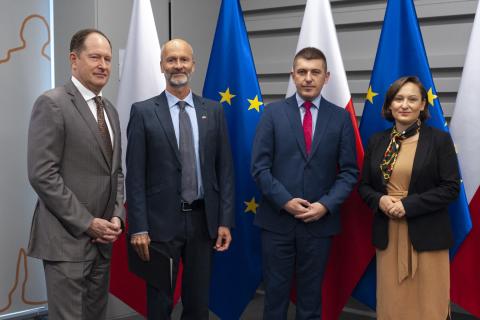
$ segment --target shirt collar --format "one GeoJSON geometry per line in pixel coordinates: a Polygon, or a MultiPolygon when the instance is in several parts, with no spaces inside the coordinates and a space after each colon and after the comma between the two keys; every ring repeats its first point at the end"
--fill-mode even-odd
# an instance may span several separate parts
{"type": "MultiPolygon", "coordinates": [[[[167,90],[165,90],[165,94],[167,99],[167,101],[169,108],[171,108],[175,106],[181,99],[180,99],[172,94],[167,90]]],[[[190,90],[189,94],[183,99],[189,106],[194,107],[192,91],[190,90]]]]}
{"type": "MultiPolygon", "coordinates": [[[[299,108],[302,107],[302,106],[305,101],[303,98],[302,99],[298,93],[295,94],[296,98],[297,104],[299,108]]],[[[319,107],[320,102],[321,98],[321,95],[318,95],[315,99],[310,102],[312,102],[314,107],[318,109],[319,107]]]]}
{"type": "MultiPolygon", "coordinates": [[[[75,86],[79,91],[82,96],[87,102],[92,99],[97,95],[87,88],[77,79],[73,76],[72,75],[71,80],[75,86]]],[[[102,92],[101,91],[98,95],[98,96],[102,96],[102,92]]]]}

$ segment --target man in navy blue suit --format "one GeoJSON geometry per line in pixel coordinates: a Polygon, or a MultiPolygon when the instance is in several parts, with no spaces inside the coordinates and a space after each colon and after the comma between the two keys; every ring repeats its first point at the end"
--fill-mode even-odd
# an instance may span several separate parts
{"type": "MultiPolygon", "coordinates": [[[[234,225],[234,186],[233,165],[226,123],[222,106],[217,102],[205,99],[193,93],[190,87],[190,80],[196,66],[191,45],[182,39],[173,39],[164,44],[161,51],[161,69],[166,79],[166,90],[159,95],[144,101],[133,104],[127,131],[128,141],[126,161],[127,165],[126,183],[130,242],[140,258],[145,261],[155,260],[151,251],[159,252],[173,260],[172,277],[171,282],[175,283],[180,257],[183,262],[182,289],[182,320],[209,320],[208,302],[212,257],[212,251],[227,251],[232,238],[230,230],[234,225]]],[[[147,282],[147,319],[170,319],[173,303],[171,284],[155,284],[147,282]]]]}
{"type": "Polygon", "coordinates": [[[255,218],[255,224],[262,229],[262,246],[264,281],[266,293],[263,319],[286,320],[292,279],[295,274],[297,290],[296,319],[321,319],[321,285],[331,243],[332,236],[340,232],[340,207],[357,181],[358,172],[353,127],[347,111],[329,102],[321,96],[321,92],[329,77],[325,55],[317,48],[304,48],[295,55],[291,75],[296,86],[296,94],[284,100],[272,103],[267,106],[258,125],[253,147],[251,170],[256,183],[264,197],[255,218]]]}

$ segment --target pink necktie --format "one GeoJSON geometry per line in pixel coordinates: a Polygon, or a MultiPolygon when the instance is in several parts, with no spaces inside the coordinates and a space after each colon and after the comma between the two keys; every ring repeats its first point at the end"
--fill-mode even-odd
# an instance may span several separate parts
{"type": "Polygon", "coordinates": [[[303,120],[303,127],[304,135],[306,150],[307,154],[310,154],[312,141],[312,118],[311,109],[312,105],[313,105],[311,101],[305,101],[303,105],[305,109],[305,114],[303,120]]]}

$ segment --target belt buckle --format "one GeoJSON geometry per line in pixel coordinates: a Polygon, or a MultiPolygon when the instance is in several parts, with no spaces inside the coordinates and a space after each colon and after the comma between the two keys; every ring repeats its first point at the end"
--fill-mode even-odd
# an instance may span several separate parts
{"type": "Polygon", "coordinates": [[[192,209],[189,203],[184,201],[181,201],[181,208],[182,212],[188,212],[192,211],[192,209]]]}

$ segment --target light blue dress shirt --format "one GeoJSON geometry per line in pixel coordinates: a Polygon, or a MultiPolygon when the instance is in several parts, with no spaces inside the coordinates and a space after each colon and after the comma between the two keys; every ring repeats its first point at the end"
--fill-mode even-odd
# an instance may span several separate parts
{"type": "MultiPolygon", "coordinates": [[[[193,100],[192,91],[190,91],[188,95],[182,100],[186,102],[185,109],[189,116],[192,127],[194,143],[195,150],[197,179],[198,179],[198,195],[197,199],[203,199],[204,194],[202,180],[201,170],[200,166],[199,147],[199,132],[196,112],[193,100]]],[[[181,100],[172,94],[165,90],[167,100],[174,129],[177,142],[177,146],[179,146],[179,108],[177,103],[181,100]]]]}

